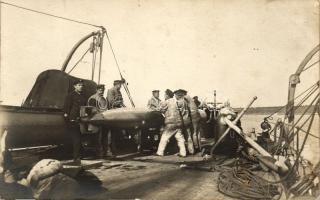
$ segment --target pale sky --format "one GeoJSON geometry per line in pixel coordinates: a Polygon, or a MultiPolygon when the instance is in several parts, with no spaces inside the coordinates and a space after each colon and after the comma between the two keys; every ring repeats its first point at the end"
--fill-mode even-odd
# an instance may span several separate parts
{"type": "MultiPolygon", "coordinates": [[[[129,83],[129,87],[134,100],[138,107],[145,107],[153,89],[161,89],[161,98],[166,88],[174,89],[181,88],[188,90],[191,96],[197,95],[202,99],[212,99],[213,91],[217,90],[218,101],[229,99],[234,107],[244,106],[254,95],[259,97],[253,106],[271,106],[286,104],[289,74],[294,73],[302,60],[319,42],[319,0],[203,0],[199,1],[187,0],[65,0],[7,0],[7,2],[65,17],[105,26],[109,34],[121,68],[125,77],[129,83]]],[[[7,6],[1,5],[1,97],[4,105],[19,105],[25,99],[33,85],[38,74],[47,69],[59,69],[72,46],[85,35],[98,29],[44,16],[7,6]]],[[[102,82],[110,88],[114,79],[120,79],[110,50],[105,42],[102,71],[102,82]]],[[[72,74],[84,78],[91,78],[91,55],[88,55],[72,74]]],[[[302,82],[298,90],[309,87],[319,78],[319,68],[314,67],[301,77],[302,82]]],[[[69,66],[70,67],[88,47],[89,41],[81,47],[69,66]]]]}

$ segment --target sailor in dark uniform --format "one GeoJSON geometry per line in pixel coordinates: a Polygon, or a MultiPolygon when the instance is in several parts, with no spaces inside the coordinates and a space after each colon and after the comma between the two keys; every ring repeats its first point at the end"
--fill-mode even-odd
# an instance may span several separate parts
{"type": "Polygon", "coordinates": [[[73,158],[75,163],[80,163],[80,157],[81,137],[79,120],[80,118],[80,108],[81,106],[85,106],[87,103],[87,99],[84,94],[83,91],[84,86],[83,81],[80,79],[74,83],[74,91],[73,91],[67,95],[65,102],[64,109],[64,116],[67,121],[68,127],[69,127],[70,137],[72,138],[73,148],[73,158]]]}
{"type": "Polygon", "coordinates": [[[120,90],[121,88],[121,84],[124,82],[121,80],[115,80],[113,84],[114,86],[110,89],[108,90],[107,95],[108,107],[109,109],[113,109],[118,108],[125,107],[124,103],[123,102],[123,98],[120,90]]]}
{"type": "Polygon", "coordinates": [[[271,141],[270,136],[271,125],[268,122],[266,118],[265,118],[263,122],[260,125],[260,126],[262,130],[263,131],[259,134],[261,135],[257,137],[257,143],[261,145],[264,149],[268,151],[269,145],[271,141]]]}

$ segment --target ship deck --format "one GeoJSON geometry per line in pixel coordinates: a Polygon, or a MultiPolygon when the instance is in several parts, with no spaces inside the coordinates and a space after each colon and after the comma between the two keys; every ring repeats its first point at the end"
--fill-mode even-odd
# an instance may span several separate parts
{"type": "Polygon", "coordinates": [[[186,158],[180,158],[175,155],[171,155],[163,157],[151,156],[134,156],[129,156],[114,160],[103,160],[102,166],[98,168],[88,170],[78,176],[78,181],[81,185],[81,191],[78,198],[119,199],[217,199],[232,199],[218,192],[217,184],[218,172],[210,172],[195,170],[180,169],[180,165],[183,163],[195,162],[203,160],[201,156],[190,156],[186,158]]]}
{"type": "MultiPolygon", "coordinates": [[[[206,200],[223,200],[234,199],[218,191],[218,178],[221,171],[215,169],[216,166],[221,167],[221,164],[233,166],[235,159],[222,156],[215,156],[216,159],[207,162],[199,153],[195,155],[189,155],[185,159],[172,154],[161,157],[153,155],[151,151],[145,151],[142,153],[133,153],[132,148],[131,151],[125,151],[118,154],[116,158],[108,159],[97,159],[90,153],[86,154],[82,161],[82,166],[86,163],[93,163],[91,166],[80,172],[74,178],[81,187],[74,198],[79,199],[155,199],[159,200],[176,199],[195,200],[199,199],[206,200]],[[197,166],[201,168],[193,169],[181,168],[182,165],[197,166]],[[211,167],[208,171],[208,166],[211,167]]],[[[14,154],[15,167],[30,164],[30,167],[44,156],[57,159],[64,162],[68,162],[59,148],[36,153],[31,151],[27,153],[19,151],[14,154]]],[[[17,187],[3,187],[0,180],[0,195],[16,198],[31,198],[29,191],[22,191],[16,192],[17,187]]],[[[313,199],[309,196],[302,199],[313,199]]],[[[282,195],[281,199],[285,199],[285,195],[282,195]]],[[[206,143],[211,141],[209,139],[206,143]]]]}

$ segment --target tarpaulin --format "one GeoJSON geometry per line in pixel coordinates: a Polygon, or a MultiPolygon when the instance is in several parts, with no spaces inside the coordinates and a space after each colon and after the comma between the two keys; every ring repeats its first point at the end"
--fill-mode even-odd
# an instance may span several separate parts
{"type": "MultiPolygon", "coordinates": [[[[73,90],[73,83],[80,78],[71,76],[68,74],[59,70],[48,70],[43,72],[38,76],[34,85],[28,96],[22,106],[25,107],[34,107],[51,108],[55,108],[62,109],[64,105],[65,99],[68,93],[73,90]]],[[[89,80],[83,80],[84,84],[84,92],[85,96],[89,97],[95,93],[97,84],[93,81],[89,80]]]]}

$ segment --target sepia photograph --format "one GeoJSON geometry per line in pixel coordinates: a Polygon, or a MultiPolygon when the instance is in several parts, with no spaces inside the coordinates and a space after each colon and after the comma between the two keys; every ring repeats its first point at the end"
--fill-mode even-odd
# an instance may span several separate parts
{"type": "Polygon", "coordinates": [[[0,0],[0,199],[55,199],[166,200],[170,199],[199,200],[283,200],[287,199],[320,200],[320,0],[95,0],[0,0]]]}

